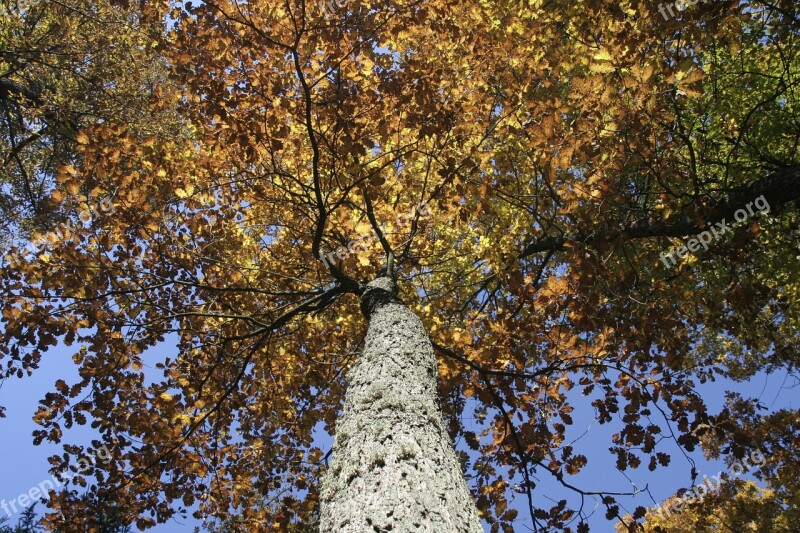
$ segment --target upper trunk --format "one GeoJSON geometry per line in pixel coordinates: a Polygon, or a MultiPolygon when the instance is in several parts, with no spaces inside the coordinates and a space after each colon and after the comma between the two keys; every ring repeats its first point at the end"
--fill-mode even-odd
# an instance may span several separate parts
{"type": "Polygon", "coordinates": [[[321,532],[383,532],[430,531],[438,533],[457,532],[482,532],[476,507],[462,475],[461,466],[445,428],[436,385],[436,363],[431,343],[419,318],[396,297],[394,283],[384,276],[370,283],[361,298],[362,309],[369,322],[364,352],[348,373],[348,387],[343,411],[338,420],[331,465],[322,479],[321,496],[321,532]]]}

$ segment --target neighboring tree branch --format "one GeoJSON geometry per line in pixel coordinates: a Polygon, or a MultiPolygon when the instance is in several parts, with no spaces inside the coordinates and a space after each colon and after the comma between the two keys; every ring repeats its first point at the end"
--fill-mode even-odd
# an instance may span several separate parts
{"type": "Polygon", "coordinates": [[[16,103],[20,103],[19,99],[23,100],[24,104],[37,106],[43,104],[40,91],[35,90],[11,79],[6,77],[0,77],[0,101],[7,102],[12,100],[16,103]]]}
{"type": "Polygon", "coordinates": [[[654,237],[678,237],[699,234],[712,224],[731,218],[736,211],[763,195],[772,210],[777,211],[790,202],[800,199],[800,166],[788,166],[748,185],[731,190],[720,198],[701,209],[696,209],[694,215],[682,214],[670,220],[638,220],[618,229],[603,229],[585,232],[575,232],[557,236],[543,237],[529,244],[520,255],[521,259],[540,252],[562,250],[569,243],[591,244],[620,238],[625,239],[634,239],[654,237]],[[698,218],[708,222],[700,223],[698,218]]]}

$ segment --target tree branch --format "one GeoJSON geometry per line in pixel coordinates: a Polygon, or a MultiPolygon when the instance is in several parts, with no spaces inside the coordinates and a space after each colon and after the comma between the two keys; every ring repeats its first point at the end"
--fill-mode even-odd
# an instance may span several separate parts
{"type": "Polygon", "coordinates": [[[763,195],[772,210],[776,211],[793,201],[800,199],[800,166],[788,166],[774,172],[767,176],[748,185],[733,189],[720,198],[701,209],[695,208],[695,213],[685,213],[669,220],[637,220],[618,229],[598,230],[570,233],[559,236],[548,236],[540,238],[526,246],[520,255],[520,259],[545,251],[560,251],[569,243],[592,244],[619,238],[626,240],[654,237],[677,237],[699,234],[716,222],[732,217],[735,212],[763,195]],[[698,219],[708,221],[701,224],[698,219]]]}

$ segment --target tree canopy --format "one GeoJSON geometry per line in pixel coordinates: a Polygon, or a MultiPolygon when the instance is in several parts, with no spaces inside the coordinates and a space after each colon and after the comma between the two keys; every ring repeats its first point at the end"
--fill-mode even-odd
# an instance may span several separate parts
{"type": "MultiPolygon", "coordinates": [[[[3,6],[9,14],[1,25],[0,87],[3,207],[35,251],[18,240],[0,265],[2,376],[30,375],[58,342],[74,347],[80,381],[57,381],[38,407],[36,442],[69,440],[65,429],[89,423],[113,459],[88,471],[88,499],[50,496],[50,524],[111,504],[143,528],[191,507],[198,516],[226,519],[233,509],[248,526],[281,529],[314,521],[318,507],[318,480],[327,460],[318,435],[334,433],[346,386],[344,375],[362,346],[366,326],[357,297],[391,257],[403,298],[422,320],[436,348],[442,403],[482,517],[493,531],[528,527],[583,531],[595,506],[633,528],[653,502],[617,486],[583,487],[573,477],[591,466],[586,455],[601,446],[619,470],[675,468],[669,449],[702,450],[733,460],[768,445],[772,455],[759,472],[779,506],[797,505],[796,455],[781,446],[797,440],[797,412],[765,413],[755,400],[730,393],[723,411],[713,412],[697,388],[720,377],[743,382],[763,370],[797,374],[800,279],[798,61],[800,20],[795,2],[701,2],[662,14],[651,1],[350,0],[343,2],[209,0],[196,4],[32,0],[3,6]],[[578,438],[572,413],[579,411],[621,429],[605,444],[578,438]],[[549,500],[553,486],[570,497],[549,500]]],[[[67,444],[52,468],[71,469],[87,449],[67,444]]]]}

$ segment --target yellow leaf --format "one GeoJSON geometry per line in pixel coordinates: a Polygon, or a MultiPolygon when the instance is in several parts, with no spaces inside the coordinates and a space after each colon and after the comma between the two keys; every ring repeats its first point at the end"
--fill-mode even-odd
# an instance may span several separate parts
{"type": "Polygon", "coordinates": [[[76,140],[79,144],[86,145],[90,143],[88,136],[83,132],[79,132],[76,137],[76,140]]]}
{"type": "Polygon", "coordinates": [[[700,69],[694,68],[685,73],[678,73],[678,82],[679,86],[684,86],[693,83],[702,79],[705,73],[700,69]]]}
{"type": "Polygon", "coordinates": [[[613,58],[607,50],[601,50],[601,51],[594,55],[593,58],[598,61],[611,61],[613,58]]]}
{"type": "Polygon", "coordinates": [[[615,71],[615,66],[605,63],[593,63],[589,65],[589,70],[592,72],[604,74],[610,73],[615,71]]]}
{"type": "Polygon", "coordinates": [[[60,167],[59,171],[56,177],[58,184],[62,183],[68,180],[72,177],[75,177],[77,173],[75,168],[71,165],[65,165],[60,167]]]}

